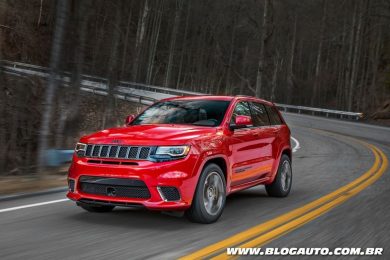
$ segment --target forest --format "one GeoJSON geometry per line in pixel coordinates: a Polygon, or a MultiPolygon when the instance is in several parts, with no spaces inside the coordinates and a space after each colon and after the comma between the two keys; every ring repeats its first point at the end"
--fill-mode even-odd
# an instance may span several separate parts
{"type": "MultiPolygon", "coordinates": [[[[36,78],[17,78],[0,72],[0,88],[1,94],[0,117],[0,173],[10,172],[20,160],[29,170],[40,164],[43,149],[65,146],[58,140],[67,135],[74,139],[81,133],[78,127],[84,104],[84,98],[80,91],[80,74],[101,76],[108,79],[110,91],[118,81],[128,81],[211,94],[255,96],[280,103],[362,112],[368,117],[390,118],[390,0],[194,0],[56,0],[2,0],[0,4],[0,60],[9,60],[49,67],[53,75],[65,70],[72,74],[69,91],[64,91],[55,79],[46,81],[36,78]],[[77,129],[67,132],[68,127],[77,129]]],[[[114,125],[118,122],[112,116],[120,104],[109,95],[102,99],[96,122],[100,127],[114,125]]]]}

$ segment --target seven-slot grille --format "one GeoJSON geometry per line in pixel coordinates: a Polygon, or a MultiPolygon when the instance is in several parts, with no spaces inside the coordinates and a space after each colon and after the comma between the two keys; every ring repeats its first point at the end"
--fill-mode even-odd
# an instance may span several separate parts
{"type": "Polygon", "coordinates": [[[108,158],[128,159],[139,160],[147,160],[151,151],[151,147],[124,146],[114,145],[91,145],[87,145],[85,157],[108,158]]]}

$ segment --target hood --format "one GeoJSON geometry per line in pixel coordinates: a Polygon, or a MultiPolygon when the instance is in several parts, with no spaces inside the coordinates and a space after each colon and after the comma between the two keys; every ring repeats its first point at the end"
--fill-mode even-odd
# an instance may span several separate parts
{"type": "Polygon", "coordinates": [[[183,125],[171,125],[165,124],[163,125],[138,125],[107,129],[85,136],[80,139],[80,142],[91,144],[109,144],[132,145],[176,145],[187,144],[192,140],[197,138],[215,134],[218,128],[210,127],[191,126],[183,125]]]}

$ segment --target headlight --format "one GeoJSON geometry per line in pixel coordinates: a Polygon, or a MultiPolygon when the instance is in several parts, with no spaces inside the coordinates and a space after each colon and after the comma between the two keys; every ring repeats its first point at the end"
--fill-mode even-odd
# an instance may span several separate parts
{"type": "Polygon", "coordinates": [[[85,153],[87,147],[87,144],[81,143],[77,143],[75,147],[75,151],[78,157],[82,157],[86,154],[85,153]]]}
{"type": "Polygon", "coordinates": [[[157,147],[154,153],[150,156],[153,160],[158,161],[167,161],[184,158],[189,152],[190,150],[190,146],[185,145],[183,146],[163,146],[157,147]]]}

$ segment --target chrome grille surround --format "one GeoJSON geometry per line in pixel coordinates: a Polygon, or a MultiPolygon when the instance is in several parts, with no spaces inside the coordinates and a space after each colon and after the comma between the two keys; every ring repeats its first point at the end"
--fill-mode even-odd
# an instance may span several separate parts
{"type": "Polygon", "coordinates": [[[85,157],[98,158],[107,158],[111,159],[114,158],[118,159],[141,160],[148,160],[150,154],[152,150],[152,146],[128,146],[118,145],[96,144],[88,144],[86,150],[85,157]]]}

